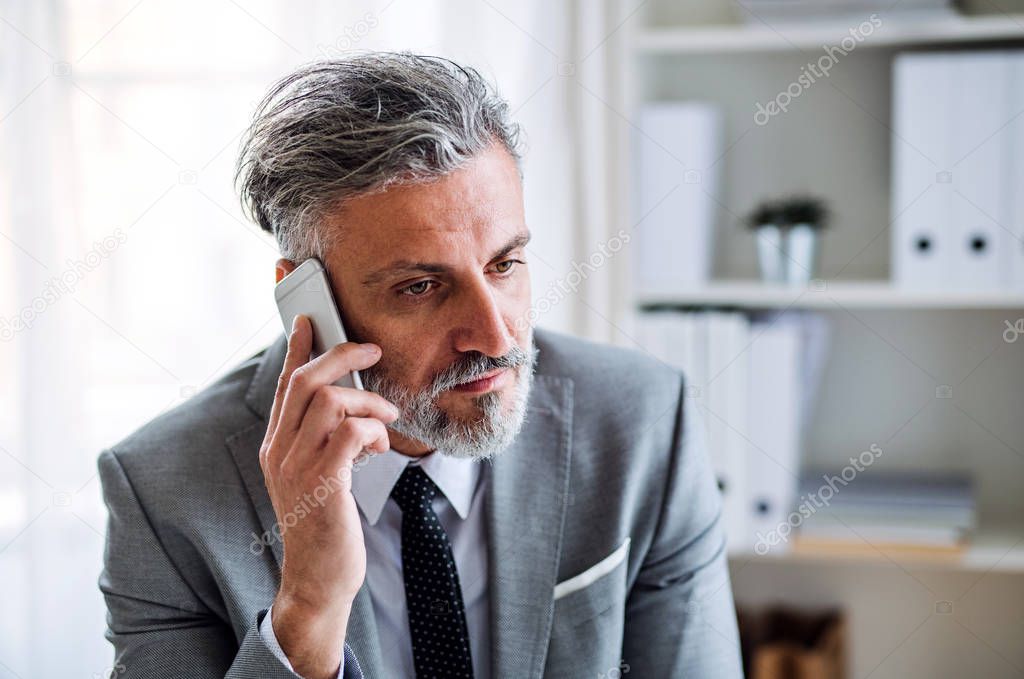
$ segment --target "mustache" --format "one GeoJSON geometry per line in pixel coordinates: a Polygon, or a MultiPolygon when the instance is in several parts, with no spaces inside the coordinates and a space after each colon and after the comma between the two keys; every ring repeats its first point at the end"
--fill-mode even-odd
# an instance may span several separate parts
{"type": "Polygon", "coordinates": [[[508,368],[517,369],[529,363],[530,356],[525,350],[515,345],[507,354],[499,357],[492,357],[477,351],[467,352],[454,363],[436,376],[432,382],[429,393],[432,398],[436,398],[444,392],[462,384],[468,383],[479,379],[487,373],[502,368],[508,368]]]}

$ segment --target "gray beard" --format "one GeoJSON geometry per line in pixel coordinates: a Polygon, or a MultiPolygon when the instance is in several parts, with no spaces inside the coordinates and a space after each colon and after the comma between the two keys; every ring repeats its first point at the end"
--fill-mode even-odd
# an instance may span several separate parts
{"type": "Polygon", "coordinates": [[[395,431],[422,442],[445,456],[478,460],[490,459],[506,449],[515,439],[522,427],[535,370],[537,351],[533,344],[531,331],[526,350],[516,347],[505,356],[493,358],[478,354],[457,363],[438,376],[430,387],[414,393],[399,385],[376,366],[360,372],[365,388],[380,395],[397,406],[401,412],[400,417],[388,426],[395,431]],[[479,417],[468,423],[452,418],[436,404],[439,396],[456,385],[472,381],[481,375],[500,367],[506,367],[515,370],[516,377],[511,406],[504,413],[500,393],[489,392],[473,398],[473,402],[480,411],[479,417]]]}

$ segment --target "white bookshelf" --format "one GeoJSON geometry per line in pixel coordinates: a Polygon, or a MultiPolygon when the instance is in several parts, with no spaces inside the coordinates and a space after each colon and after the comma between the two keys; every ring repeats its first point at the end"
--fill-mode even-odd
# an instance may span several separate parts
{"type": "MultiPolygon", "coordinates": [[[[706,55],[742,52],[761,52],[803,50],[820,50],[823,45],[834,45],[849,35],[850,28],[858,22],[818,22],[813,24],[741,25],[725,25],[652,28],[639,31],[634,38],[633,49],[640,53],[660,53],[706,55]]],[[[954,17],[921,21],[910,21],[904,18],[885,21],[857,48],[910,47],[938,44],[955,45],[976,42],[989,42],[1024,39],[1024,14],[1010,14],[994,16],[954,17]]]]}
{"type": "MultiPolygon", "coordinates": [[[[721,108],[724,130],[712,281],[696,289],[636,291],[628,256],[614,261],[614,284],[623,291],[614,318],[623,329],[645,308],[726,309],[755,312],[793,309],[825,314],[832,325],[829,355],[815,409],[803,446],[807,467],[832,467],[873,441],[885,441],[891,453],[882,468],[969,472],[975,482],[979,527],[963,551],[947,554],[863,549],[732,555],[729,561],[739,604],[785,603],[805,607],[841,606],[851,614],[849,676],[894,677],[951,676],[963,656],[974,658],[981,676],[1017,676],[1024,665],[1024,648],[1003,639],[1024,637],[1024,620],[1007,602],[1024,600],[1024,417],[1024,343],[1003,341],[1004,324],[1024,317],[1024,291],[906,290],[890,283],[890,258],[891,66],[896,55],[905,50],[1024,47],[1024,0],[1000,13],[986,3],[970,3],[990,14],[915,20],[882,14],[882,25],[780,116],[761,127],[751,122],[756,102],[770,101],[828,46],[841,40],[857,22],[847,21],[764,25],[735,23],[746,4],[727,0],[648,0],[613,38],[619,55],[613,75],[615,97],[609,103],[624,124],[616,128],[618,170],[609,202],[620,226],[636,223],[630,203],[632,145],[639,107],[646,102],[688,100],[713,102],[721,108]],[[822,238],[818,280],[800,288],[760,283],[753,236],[739,223],[760,200],[803,192],[826,198],[834,218],[822,238]],[[907,641],[924,611],[942,599],[956,600],[957,612],[984,604],[977,614],[1007,621],[1001,636],[937,624],[907,641]],[[938,398],[936,385],[953,385],[953,399],[938,398]]],[[[626,17],[638,4],[622,0],[618,17],[626,17]]]]}
{"type": "Polygon", "coordinates": [[[643,307],[726,307],[744,309],[784,309],[833,310],[852,309],[961,310],[984,309],[1024,310],[1024,292],[996,291],[926,291],[898,288],[885,281],[841,282],[819,281],[805,287],[765,284],[755,281],[722,281],[699,289],[636,295],[637,304],[643,307]]]}

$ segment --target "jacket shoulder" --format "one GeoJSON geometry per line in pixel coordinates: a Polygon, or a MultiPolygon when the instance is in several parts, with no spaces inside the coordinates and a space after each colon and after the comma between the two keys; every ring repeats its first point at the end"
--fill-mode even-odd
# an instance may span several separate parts
{"type": "Polygon", "coordinates": [[[679,369],[663,362],[640,349],[613,346],[549,331],[537,330],[535,334],[538,356],[537,374],[568,378],[572,380],[576,411],[589,418],[603,416],[619,421],[626,417],[635,423],[647,419],[652,413],[658,417],[665,415],[671,422],[673,413],[664,411],[678,406],[682,394],[684,375],[679,369]]]}
{"type": "Polygon", "coordinates": [[[225,374],[184,402],[158,415],[109,447],[125,467],[156,473],[195,468],[196,456],[208,458],[212,451],[224,450],[225,439],[240,430],[255,423],[261,419],[246,405],[246,395],[265,352],[266,348],[234,367],[225,374]]]}

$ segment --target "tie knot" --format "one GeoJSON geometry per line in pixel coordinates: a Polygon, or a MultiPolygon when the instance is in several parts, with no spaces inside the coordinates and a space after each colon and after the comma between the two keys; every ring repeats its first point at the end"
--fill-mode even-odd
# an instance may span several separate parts
{"type": "Polygon", "coordinates": [[[419,465],[407,465],[391,492],[391,497],[393,497],[405,515],[411,512],[422,513],[431,507],[431,502],[438,492],[438,488],[419,465]]]}

